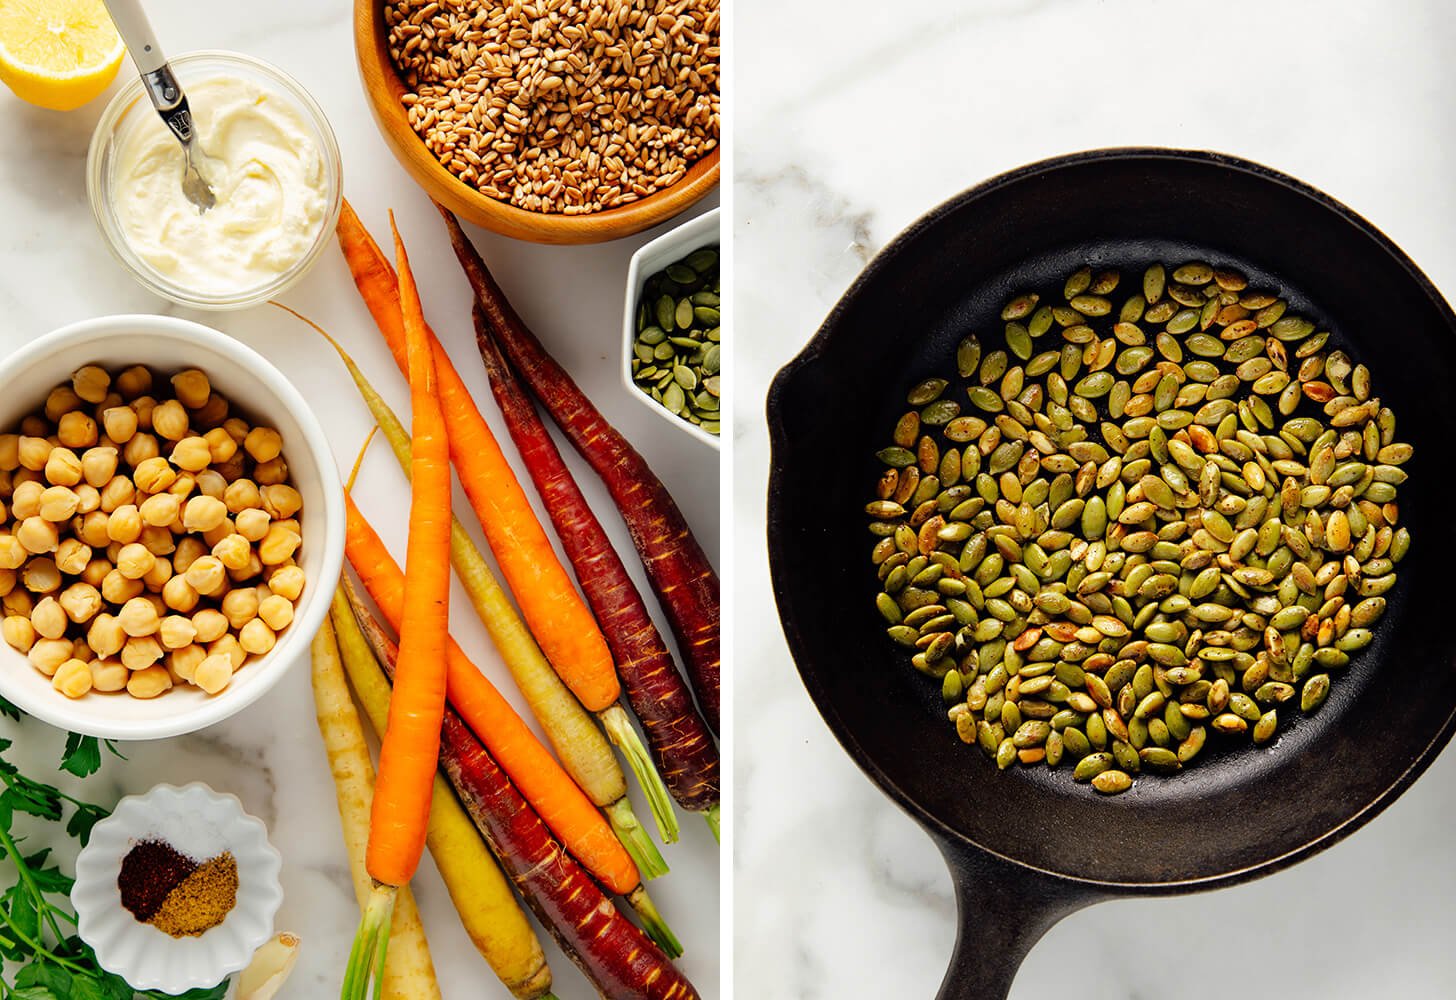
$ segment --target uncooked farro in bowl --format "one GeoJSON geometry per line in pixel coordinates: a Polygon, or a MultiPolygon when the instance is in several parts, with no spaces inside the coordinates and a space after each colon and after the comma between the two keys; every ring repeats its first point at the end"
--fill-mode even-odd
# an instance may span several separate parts
{"type": "Polygon", "coordinates": [[[390,54],[406,90],[403,99],[411,126],[442,165],[460,180],[489,197],[535,213],[586,215],[634,203],[681,181],[692,165],[717,147],[719,132],[719,0],[677,0],[656,11],[626,4],[613,7],[576,0],[552,6],[515,0],[507,4],[387,0],[384,13],[390,54]]]}

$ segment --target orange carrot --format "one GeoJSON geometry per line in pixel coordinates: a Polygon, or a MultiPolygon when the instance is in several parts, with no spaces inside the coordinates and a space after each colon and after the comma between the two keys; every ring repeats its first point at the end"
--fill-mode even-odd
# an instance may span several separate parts
{"type": "MultiPolygon", "coordinates": [[[[497,690],[452,640],[447,639],[444,658],[447,670],[449,702],[467,722],[548,825],[585,867],[616,893],[628,894],[640,883],[639,872],[605,820],[497,690]]],[[[346,550],[350,562],[387,621],[398,631],[404,603],[405,579],[384,544],[347,494],[346,550]]]]}
{"type": "MultiPolygon", "coordinates": [[[[621,692],[610,651],[591,612],[577,592],[495,438],[437,338],[427,329],[435,360],[440,405],[450,424],[450,453],[471,506],[476,511],[490,545],[527,622],[551,664],[587,709],[599,713],[617,701],[621,692]]],[[[398,303],[400,292],[393,269],[346,201],[338,225],[339,240],[360,292],[402,372],[408,370],[407,338],[398,303]]]]}
{"type": "Polygon", "coordinates": [[[445,708],[450,567],[451,491],[448,436],[439,404],[432,354],[427,344],[423,315],[407,254],[391,213],[391,222],[399,270],[400,316],[406,335],[412,408],[412,461],[406,580],[397,628],[400,635],[399,665],[388,725],[383,735],[365,864],[376,883],[357,936],[342,994],[345,998],[364,997],[374,976],[382,974],[388,946],[388,931],[398,887],[407,885],[418,867],[425,845],[445,708]]]}

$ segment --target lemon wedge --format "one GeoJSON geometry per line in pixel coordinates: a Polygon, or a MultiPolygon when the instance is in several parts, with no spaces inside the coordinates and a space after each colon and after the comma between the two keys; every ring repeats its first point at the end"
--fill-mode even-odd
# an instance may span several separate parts
{"type": "Polygon", "coordinates": [[[101,95],[115,78],[126,50],[101,0],[0,0],[0,79],[23,101],[45,108],[62,111],[75,109],[101,95]]]}

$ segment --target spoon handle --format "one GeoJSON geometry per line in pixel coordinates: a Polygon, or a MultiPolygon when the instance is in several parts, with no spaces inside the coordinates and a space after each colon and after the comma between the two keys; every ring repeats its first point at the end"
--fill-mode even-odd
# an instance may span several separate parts
{"type": "Polygon", "coordinates": [[[167,61],[140,0],[104,0],[109,12],[140,74],[149,98],[169,128],[183,144],[190,144],[194,137],[191,112],[184,92],[167,61]]]}

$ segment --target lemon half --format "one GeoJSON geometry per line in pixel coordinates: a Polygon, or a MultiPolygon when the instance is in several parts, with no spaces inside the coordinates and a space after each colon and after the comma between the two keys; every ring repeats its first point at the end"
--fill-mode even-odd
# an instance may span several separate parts
{"type": "Polygon", "coordinates": [[[64,111],[75,109],[101,95],[115,78],[126,50],[101,0],[0,0],[0,79],[23,101],[45,108],[64,111]]]}

